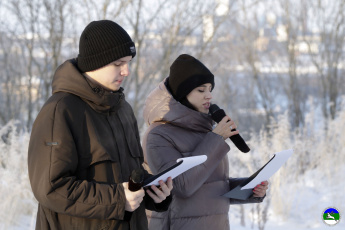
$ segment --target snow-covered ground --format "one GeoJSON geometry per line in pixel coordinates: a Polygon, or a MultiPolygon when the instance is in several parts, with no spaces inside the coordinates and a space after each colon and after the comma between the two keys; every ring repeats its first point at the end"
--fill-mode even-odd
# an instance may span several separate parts
{"type": "MultiPolygon", "coordinates": [[[[282,198],[282,202],[286,202],[290,205],[286,209],[286,213],[283,215],[275,212],[273,203],[269,208],[268,220],[264,230],[304,230],[311,229],[316,230],[339,229],[345,229],[345,182],[341,179],[345,172],[345,164],[343,164],[342,171],[337,175],[339,183],[329,184],[325,179],[322,173],[315,170],[308,172],[303,179],[295,183],[284,184],[281,188],[282,198]],[[329,207],[336,207],[340,212],[342,218],[336,226],[330,227],[324,224],[322,220],[323,211],[329,207]]],[[[3,222],[7,219],[1,218],[0,229],[7,230],[34,230],[36,205],[32,203],[32,211],[31,215],[17,214],[8,218],[12,218],[11,225],[7,227],[3,222]]],[[[230,217],[230,225],[232,230],[237,230],[258,229],[257,224],[252,222],[250,210],[254,205],[248,203],[245,207],[245,222],[245,226],[241,226],[240,221],[239,206],[235,205],[231,206],[229,215],[230,217]]],[[[2,218],[4,213],[10,213],[3,209],[2,218]]],[[[27,204],[33,201],[26,201],[27,204]]],[[[20,202],[15,204],[20,206],[20,202]]]]}
{"type": "MultiPolygon", "coordinates": [[[[270,190],[267,196],[274,196],[276,202],[281,204],[275,204],[272,200],[268,210],[268,220],[264,229],[269,230],[290,230],[295,229],[304,230],[309,229],[322,230],[331,228],[322,222],[322,214],[325,209],[329,207],[335,207],[339,210],[343,217],[339,223],[330,229],[345,229],[345,222],[344,218],[345,212],[345,183],[342,177],[345,173],[345,164],[343,164],[342,170],[336,175],[333,176],[337,178],[338,183],[330,183],[324,174],[317,169],[311,170],[304,175],[303,178],[294,183],[283,183],[279,189],[281,197],[277,199],[277,193],[273,194],[270,190]],[[281,205],[283,206],[280,210],[281,205]]],[[[6,209],[2,209],[1,214],[1,218],[0,229],[7,230],[34,230],[36,210],[36,203],[33,197],[25,198],[20,198],[24,194],[20,191],[12,191],[12,194],[16,194],[20,199],[14,199],[13,196],[8,196],[7,202],[11,203],[5,203],[6,209]]],[[[250,229],[258,229],[257,223],[252,219],[251,209],[257,205],[252,204],[244,205],[245,211],[245,226],[241,226],[240,221],[240,207],[236,205],[231,206],[229,215],[231,229],[239,230],[250,229]]],[[[2,189],[9,184],[2,183],[2,189]]],[[[266,201],[259,205],[264,206],[266,201]]]]}
{"type": "MultiPolygon", "coordinates": [[[[335,176],[339,178],[339,183],[333,184],[328,184],[322,173],[315,170],[313,170],[307,173],[303,180],[293,184],[290,183],[282,185],[281,189],[282,197],[282,202],[288,204],[286,208],[286,213],[283,214],[275,212],[275,204],[270,205],[267,224],[264,230],[292,230],[297,229],[301,230],[312,229],[322,230],[327,229],[345,229],[345,184],[343,180],[341,180],[341,176],[345,175],[345,164],[343,164],[342,170],[335,176]],[[336,226],[331,227],[323,223],[322,219],[322,215],[326,208],[335,206],[342,216],[342,218],[336,226]]],[[[248,220],[245,227],[240,225],[239,210],[236,206],[231,206],[230,217],[231,229],[239,230],[246,229],[251,229],[252,221],[248,220]]],[[[251,207],[245,208],[249,212],[251,207]]],[[[254,223],[254,229],[258,229],[256,225],[254,223]]],[[[276,196],[276,194],[271,194],[272,196],[276,196]]],[[[246,206],[252,206],[251,204],[246,206]]]]}

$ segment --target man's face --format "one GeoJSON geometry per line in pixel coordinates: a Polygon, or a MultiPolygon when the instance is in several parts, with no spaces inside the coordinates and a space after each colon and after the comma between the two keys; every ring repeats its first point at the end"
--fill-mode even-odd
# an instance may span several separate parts
{"type": "Polygon", "coordinates": [[[120,87],[125,77],[129,75],[129,63],[132,59],[132,56],[126,56],[108,64],[108,65],[93,71],[87,72],[88,77],[89,76],[100,84],[106,89],[113,91],[117,91],[120,87]]]}

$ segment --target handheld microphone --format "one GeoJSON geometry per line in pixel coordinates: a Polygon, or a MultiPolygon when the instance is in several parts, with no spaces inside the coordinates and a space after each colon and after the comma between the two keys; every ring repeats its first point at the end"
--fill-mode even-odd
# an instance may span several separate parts
{"type": "MultiPolygon", "coordinates": [[[[250,150],[250,149],[245,142],[242,137],[238,134],[231,136],[230,139],[239,150],[245,153],[249,152],[250,150]]],[[[216,104],[212,104],[209,109],[212,118],[215,122],[219,123],[226,115],[223,109],[220,109],[216,104]]],[[[236,129],[232,129],[231,131],[236,131],[236,129]]]]}
{"type": "Polygon", "coordinates": [[[133,170],[130,176],[128,184],[128,189],[133,192],[137,191],[141,189],[144,181],[144,170],[140,168],[133,170]]]}

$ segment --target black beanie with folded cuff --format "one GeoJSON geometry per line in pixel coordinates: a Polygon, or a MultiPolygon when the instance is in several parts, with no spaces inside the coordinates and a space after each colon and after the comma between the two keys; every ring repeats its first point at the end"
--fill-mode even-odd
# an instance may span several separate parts
{"type": "Polygon", "coordinates": [[[95,70],[105,66],[110,63],[124,57],[128,56],[132,56],[132,59],[136,54],[135,45],[131,38],[128,34],[121,26],[114,22],[109,20],[102,20],[98,21],[94,21],[88,24],[82,33],[80,38],[79,47],[79,54],[77,59],[77,63],[78,67],[82,72],[86,72],[95,70]]]}
{"type": "Polygon", "coordinates": [[[186,100],[186,96],[194,89],[206,83],[210,83],[213,89],[215,84],[214,81],[214,76],[207,67],[195,58],[187,54],[182,54],[174,61],[170,68],[170,73],[168,79],[168,85],[173,96],[176,100],[181,102],[186,100]]]}

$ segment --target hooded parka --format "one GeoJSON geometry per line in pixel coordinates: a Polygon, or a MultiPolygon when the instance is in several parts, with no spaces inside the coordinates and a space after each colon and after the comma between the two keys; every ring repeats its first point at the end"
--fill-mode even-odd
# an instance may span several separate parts
{"type": "Polygon", "coordinates": [[[125,195],[122,183],[128,181],[131,171],[142,166],[143,157],[136,120],[131,107],[125,100],[122,88],[115,92],[106,91],[101,87],[92,83],[83,76],[76,67],[75,60],[69,60],[60,66],[55,73],[52,84],[53,94],[41,109],[33,125],[29,146],[28,157],[28,164],[30,181],[33,192],[39,203],[37,216],[36,229],[48,230],[97,229],[115,229],[128,230],[147,229],[147,220],[145,212],[145,208],[158,211],[166,210],[170,201],[168,199],[160,204],[155,204],[147,194],[139,208],[132,213],[125,212],[125,195]]]}
{"type": "Polygon", "coordinates": [[[210,116],[188,108],[174,99],[163,81],[158,86],[147,98],[144,109],[144,118],[149,127],[146,132],[143,139],[143,146],[145,161],[151,171],[155,174],[169,167],[175,163],[178,158],[200,155],[206,155],[208,159],[204,163],[189,170],[174,179],[172,192],[173,200],[167,212],[162,213],[152,212],[148,212],[149,220],[149,229],[156,230],[189,230],[193,229],[202,230],[214,229],[219,230],[229,229],[229,222],[228,213],[230,204],[249,203],[257,203],[263,200],[252,197],[245,201],[241,200],[229,199],[221,196],[240,183],[247,178],[229,178],[229,165],[227,155],[230,149],[228,145],[222,137],[212,132],[213,122],[210,116]]]}

